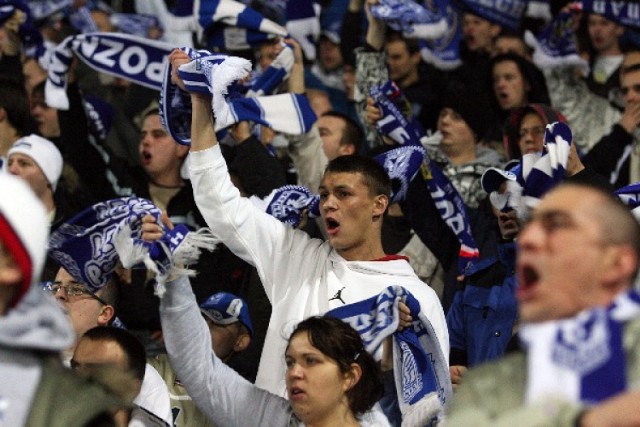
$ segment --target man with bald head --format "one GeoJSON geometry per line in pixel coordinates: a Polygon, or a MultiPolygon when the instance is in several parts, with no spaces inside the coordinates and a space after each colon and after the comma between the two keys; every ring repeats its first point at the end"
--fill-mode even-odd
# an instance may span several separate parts
{"type": "Polygon", "coordinates": [[[638,422],[637,400],[640,394],[629,390],[626,385],[637,383],[640,378],[640,363],[636,357],[640,352],[640,305],[637,293],[630,291],[637,273],[640,256],[640,227],[626,207],[611,195],[593,187],[574,183],[564,183],[548,193],[535,210],[517,239],[518,251],[516,266],[517,288],[516,295],[519,305],[520,336],[527,351],[518,351],[499,361],[470,370],[455,396],[448,419],[451,425],[520,425],[525,420],[537,425],[614,425],[609,423],[638,422]]]}

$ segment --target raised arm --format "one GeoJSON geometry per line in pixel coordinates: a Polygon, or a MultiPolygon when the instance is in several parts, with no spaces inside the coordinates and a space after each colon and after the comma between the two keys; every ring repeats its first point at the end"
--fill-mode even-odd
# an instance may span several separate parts
{"type": "MultiPolygon", "coordinates": [[[[269,416],[269,423],[273,422],[277,425],[287,425],[291,412],[286,400],[256,387],[222,362],[212,350],[211,336],[205,321],[201,314],[187,277],[182,275],[166,284],[167,292],[161,297],[160,315],[165,343],[173,369],[200,410],[216,425],[232,426],[261,425],[269,416]],[[251,405],[252,411],[245,410],[251,405]]],[[[163,231],[152,216],[147,216],[142,220],[143,239],[149,241],[158,240],[162,235],[163,231]]],[[[166,227],[172,228],[167,216],[163,215],[166,227]]]]}

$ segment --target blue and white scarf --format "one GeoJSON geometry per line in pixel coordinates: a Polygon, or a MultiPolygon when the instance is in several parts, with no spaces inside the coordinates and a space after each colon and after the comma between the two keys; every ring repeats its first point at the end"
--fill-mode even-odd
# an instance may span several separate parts
{"type": "Polygon", "coordinates": [[[72,8],[68,9],[69,20],[75,29],[82,33],[87,33],[98,32],[99,30],[96,23],[92,17],[91,12],[87,6],[82,6],[76,9],[72,8]]]}
{"type": "Polygon", "coordinates": [[[594,405],[627,389],[626,368],[626,360],[623,344],[623,332],[624,324],[640,315],[640,295],[635,291],[629,291],[618,296],[610,307],[585,310],[571,318],[540,323],[523,325],[519,334],[527,350],[527,386],[525,397],[526,403],[533,403],[550,398],[564,400],[585,405],[594,405]]]}
{"type": "Polygon", "coordinates": [[[615,191],[614,194],[622,201],[631,209],[636,209],[634,208],[640,207],[640,182],[630,184],[615,191]]]}
{"type": "MultiPolygon", "coordinates": [[[[305,96],[289,93],[251,98],[241,97],[235,85],[236,81],[247,76],[251,68],[250,61],[237,57],[213,54],[203,51],[190,51],[195,58],[190,62],[179,67],[178,72],[185,84],[186,90],[212,94],[212,109],[216,122],[216,130],[220,130],[242,121],[250,121],[264,125],[278,132],[294,135],[304,134],[310,130],[317,117],[305,96]]],[[[164,124],[172,136],[181,144],[190,145],[190,128],[178,118],[190,116],[191,112],[190,98],[187,93],[176,87],[170,80],[170,69],[167,65],[161,99],[161,112],[164,124]]]]}
{"type": "Polygon", "coordinates": [[[28,0],[27,3],[35,20],[39,21],[49,17],[72,6],[73,0],[28,0]]]}
{"type": "Polygon", "coordinates": [[[393,351],[394,373],[403,426],[420,426],[429,425],[430,420],[441,418],[445,406],[452,395],[452,388],[447,363],[434,330],[429,320],[422,312],[418,300],[409,292],[400,286],[389,286],[386,290],[377,296],[356,303],[343,306],[327,312],[325,316],[336,317],[349,324],[360,333],[366,349],[370,354],[375,354],[388,336],[393,336],[393,351]],[[399,301],[404,302],[409,308],[414,321],[411,326],[402,331],[398,331],[399,321],[399,301]]]}
{"type": "Polygon", "coordinates": [[[21,10],[25,15],[25,20],[20,25],[18,29],[18,35],[22,43],[23,50],[26,56],[30,58],[37,58],[45,53],[46,50],[41,32],[35,27],[33,14],[28,5],[22,0],[2,0],[0,3],[0,25],[4,25],[5,22],[13,16],[16,11],[21,10]]]}
{"type": "MultiPolygon", "coordinates": [[[[532,153],[523,155],[520,164],[508,171],[500,171],[499,173],[507,183],[507,191],[501,194],[493,188],[487,188],[492,205],[498,210],[507,211],[512,209],[516,210],[518,218],[526,221],[530,212],[539,203],[541,198],[551,189],[560,183],[564,178],[572,141],[572,133],[570,127],[564,122],[555,122],[546,126],[544,138],[544,147],[542,153],[532,153]]],[[[494,174],[498,168],[491,168],[484,174],[494,174]]],[[[483,181],[488,181],[483,174],[483,181]]],[[[496,181],[493,186],[500,185],[496,181]]]]}
{"type": "Polygon", "coordinates": [[[623,1],[617,0],[613,1],[595,0],[583,0],[578,2],[584,12],[589,13],[595,13],[601,15],[610,20],[618,23],[622,25],[638,29],[640,28],[640,6],[637,1],[623,1]]]}
{"type": "Polygon", "coordinates": [[[578,15],[579,9],[577,6],[573,5],[570,9],[561,11],[549,25],[539,34],[535,36],[528,30],[525,34],[526,43],[534,49],[533,61],[538,68],[543,69],[565,66],[574,66],[578,67],[584,71],[588,71],[588,63],[579,55],[573,29],[574,22],[578,15]]]}
{"type": "Polygon", "coordinates": [[[257,97],[272,94],[277,87],[285,80],[289,77],[294,63],[294,53],[292,48],[281,41],[283,48],[269,66],[255,79],[246,95],[248,97],[257,97]]]}
{"type": "Polygon", "coordinates": [[[462,24],[461,15],[456,8],[449,4],[445,6],[440,5],[441,0],[426,0],[424,3],[427,8],[433,12],[437,13],[438,11],[445,10],[444,14],[446,18],[447,30],[445,34],[439,38],[430,40],[419,40],[421,57],[426,62],[431,64],[437,68],[445,71],[454,69],[462,64],[459,47],[462,39],[462,24]]]}
{"type": "Polygon", "coordinates": [[[194,0],[194,12],[197,16],[199,24],[204,31],[211,35],[207,41],[209,47],[217,47],[225,51],[247,49],[274,37],[279,36],[283,37],[287,35],[287,30],[274,22],[265,18],[255,10],[239,2],[231,0],[194,0]]]}
{"type": "Polygon", "coordinates": [[[390,199],[390,203],[395,203],[405,200],[410,183],[418,173],[426,155],[426,151],[422,146],[414,145],[400,146],[376,156],[375,160],[382,165],[391,180],[392,188],[390,199]]]}
{"type": "Polygon", "coordinates": [[[115,13],[110,16],[110,22],[121,32],[140,37],[148,37],[149,31],[153,28],[163,29],[159,19],[155,16],[145,14],[119,13],[115,13]]]}
{"type": "Polygon", "coordinates": [[[461,0],[464,4],[472,13],[501,26],[509,29],[516,32],[520,27],[520,23],[526,9],[527,4],[527,0],[461,0]]]}
{"type": "Polygon", "coordinates": [[[89,66],[97,71],[125,79],[152,89],[161,90],[162,86],[164,65],[168,62],[167,57],[174,47],[166,43],[120,33],[91,33],[67,37],[55,50],[47,67],[48,75],[45,90],[46,101],[49,106],[66,111],[69,107],[69,102],[66,94],[67,80],[66,76],[74,54],[89,66]]]}
{"type": "Polygon", "coordinates": [[[536,153],[526,154],[522,157],[521,173],[516,174],[518,181],[523,189],[522,193],[524,206],[530,210],[537,205],[544,194],[561,182],[564,178],[573,137],[570,127],[566,123],[560,122],[555,122],[546,126],[544,138],[544,147],[541,154],[536,153]]]}
{"type": "MultiPolygon", "coordinates": [[[[401,155],[404,161],[400,162],[396,161],[387,163],[389,167],[399,167],[398,171],[385,168],[390,176],[394,176],[401,184],[393,196],[394,201],[401,201],[405,197],[409,182],[421,171],[421,178],[428,188],[442,218],[457,236],[461,244],[458,262],[458,267],[461,273],[472,263],[478,260],[480,254],[472,234],[470,223],[467,216],[464,201],[451,182],[434,162],[428,157],[421,144],[422,135],[418,131],[405,117],[399,110],[394,100],[388,98],[388,94],[393,93],[396,100],[400,98],[391,90],[394,86],[386,84],[372,87],[371,95],[382,112],[382,117],[376,124],[377,131],[382,135],[390,138],[407,149],[410,147],[419,147],[422,156],[424,161],[417,164],[418,170],[414,169],[418,153],[416,148],[412,151],[384,155],[397,157],[401,155]]],[[[386,156],[378,156],[384,160],[386,156]]]]}
{"type": "Polygon", "coordinates": [[[427,39],[431,40],[440,38],[447,32],[447,17],[443,14],[449,2],[445,0],[435,0],[437,4],[435,8],[427,8],[417,3],[413,0],[382,0],[371,7],[371,12],[374,17],[385,22],[393,30],[402,32],[405,37],[410,38],[427,39]]]}
{"type": "Polygon", "coordinates": [[[286,224],[296,228],[300,225],[302,218],[303,212],[307,211],[309,218],[316,218],[320,217],[319,201],[319,196],[310,192],[306,187],[295,185],[288,185],[275,189],[263,199],[255,196],[250,197],[251,202],[260,209],[271,215],[286,224]]]}
{"type": "Polygon", "coordinates": [[[106,284],[113,273],[118,259],[114,244],[114,237],[117,231],[127,224],[133,232],[141,233],[141,219],[145,214],[150,214],[160,218],[160,210],[153,205],[149,200],[135,197],[129,197],[102,202],[84,210],[57,228],[50,236],[48,246],[48,254],[62,266],[79,282],[86,285],[92,292],[96,292],[106,284]]]}
{"type": "Polygon", "coordinates": [[[106,284],[114,272],[119,260],[126,269],[142,264],[160,276],[166,278],[170,273],[193,275],[191,270],[175,267],[183,264],[187,265],[196,261],[202,248],[212,250],[218,242],[207,229],[191,233],[185,225],[178,225],[172,230],[168,230],[159,241],[151,243],[141,241],[142,218],[146,215],[152,215],[160,222],[161,211],[151,201],[136,197],[129,197],[110,200],[93,205],[63,224],[51,234],[48,245],[48,253],[78,281],[95,293],[106,284]]]}
{"type": "Polygon", "coordinates": [[[636,219],[640,222],[640,181],[626,186],[615,191],[614,193],[621,201],[627,205],[636,219]]]}
{"type": "Polygon", "coordinates": [[[290,0],[286,2],[285,16],[286,14],[286,29],[291,37],[299,42],[306,59],[313,62],[316,58],[316,43],[320,35],[321,29],[320,23],[321,5],[315,0],[290,0]]]}

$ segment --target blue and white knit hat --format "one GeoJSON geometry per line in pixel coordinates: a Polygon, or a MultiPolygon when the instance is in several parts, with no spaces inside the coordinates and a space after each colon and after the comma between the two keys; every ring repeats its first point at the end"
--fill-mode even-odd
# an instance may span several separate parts
{"type": "Polygon", "coordinates": [[[217,324],[222,325],[229,325],[240,321],[248,330],[251,336],[253,333],[253,329],[247,303],[241,298],[226,292],[218,292],[208,298],[205,302],[200,305],[200,310],[202,314],[217,324]]]}

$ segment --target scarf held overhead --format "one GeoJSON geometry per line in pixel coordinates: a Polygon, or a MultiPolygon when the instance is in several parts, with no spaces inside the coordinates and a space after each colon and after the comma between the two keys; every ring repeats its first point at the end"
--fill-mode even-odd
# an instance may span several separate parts
{"type": "Polygon", "coordinates": [[[164,67],[169,53],[173,50],[173,46],[165,43],[125,34],[113,33],[89,33],[67,37],[55,50],[51,56],[47,69],[48,74],[45,89],[46,102],[49,106],[63,110],[68,110],[69,102],[66,94],[67,80],[67,74],[74,54],[94,70],[127,80],[152,89],[160,91],[162,87],[164,67]]]}

